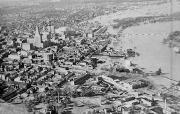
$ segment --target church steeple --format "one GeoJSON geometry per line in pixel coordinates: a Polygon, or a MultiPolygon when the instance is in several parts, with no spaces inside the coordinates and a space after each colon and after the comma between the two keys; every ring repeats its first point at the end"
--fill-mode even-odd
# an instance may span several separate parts
{"type": "Polygon", "coordinates": [[[38,26],[36,26],[35,36],[40,36],[40,34],[38,26]]]}
{"type": "Polygon", "coordinates": [[[36,25],[36,29],[34,39],[34,46],[38,47],[42,47],[43,43],[42,45],[42,40],[41,35],[39,31],[39,29],[36,25]]]}

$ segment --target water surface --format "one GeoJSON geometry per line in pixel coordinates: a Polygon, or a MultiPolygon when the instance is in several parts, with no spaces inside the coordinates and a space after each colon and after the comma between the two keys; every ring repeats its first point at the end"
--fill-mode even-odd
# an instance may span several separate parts
{"type": "MultiPolygon", "coordinates": [[[[162,44],[163,39],[167,37],[171,30],[171,23],[169,22],[162,22],[164,23],[159,23],[143,25],[132,27],[131,27],[127,29],[123,32],[124,37],[128,42],[129,40],[129,44],[126,44],[136,48],[136,50],[142,54],[138,57],[134,59],[134,62],[138,64],[140,66],[144,68],[146,68],[147,71],[155,71],[159,68],[162,68],[162,71],[166,73],[170,73],[171,63],[170,61],[171,59],[171,49],[166,45],[162,44]]],[[[173,70],[173,78],[176,80],[180,80],[180,54],[177,54],[173,52],[173,66],[172,64],[173,70]]],[[[180,32],[180,22],[176,21],[178,22],[174,22],[173,27],[174,30],[179,30],[180,32]]],[[[170,78],[170,74],[166,75],[170,78]]]]}

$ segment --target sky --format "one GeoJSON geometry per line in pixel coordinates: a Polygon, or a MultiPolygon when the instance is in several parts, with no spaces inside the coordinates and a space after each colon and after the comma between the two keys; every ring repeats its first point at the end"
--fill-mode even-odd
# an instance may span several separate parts
{"type": "Polygon", "coordinates": [[[0,2],[4,2],[17,1],[28,1],[26,0],[0,0],[0,2]]]}

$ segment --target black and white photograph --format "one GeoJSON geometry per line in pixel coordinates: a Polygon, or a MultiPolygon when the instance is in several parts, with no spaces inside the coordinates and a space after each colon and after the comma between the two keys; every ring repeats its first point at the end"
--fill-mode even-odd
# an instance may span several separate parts
{"type": "Polygon", "coordinates": [[[180,114],[180,0],[0,0],[0,114],[180,114]]]}

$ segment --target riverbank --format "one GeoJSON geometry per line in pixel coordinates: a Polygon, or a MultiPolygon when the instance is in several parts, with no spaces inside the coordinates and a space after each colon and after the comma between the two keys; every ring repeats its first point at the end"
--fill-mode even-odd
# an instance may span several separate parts
{"type": "MultiPolygon", "coordinates": [[[[148,7],[142,6],[132,10],[133,9],[123,11],[116,13],[95,18],[93,21],[97,21],[102,22],[100,23],[109,27],[109,33],[116,34],[117,36],[120,32],[119,38],[121,42],[121,47],[124,47],[129,48],[127,47],[135,48],[140,54],[140,56],[133,59],[133,62],[139,66],[143,68],[145,68],[145,72],[154,72],[159,68],[161,68],[164,73],[168,73],[164,76],[170,78],[170,68],[171,64],[170,60],[171,56],[171,52],[170,48],[166,45],[162,44],[164,38],[168,38],[167,37],[171,31],[170,26],[171,24],[169,16],[170,16],[170,4],[168,3],[163,3],[165,4],[156,5],[158,4],[149,5],[148,7]],[[140,18],[141,21],[138,24],[126,27],[122,30],[121,23],[118,29],[114,29],[113,26],[115,23],[114,24],[114,20],[121,20],[129,18],[134,19],[138,18],[139,19],[138,17],[147,17],[146,21],[147,22],[149,18],[148,17],[152,17],[150,20],[154,20],[153,16],[156,17],[164,15],[166,18],[162,17],[166,20],[163,20],[162,18],[155,23],[152,23],[153,21],[146,23],[140,18]]],[[[173,78],[178,81],[180,78],[178,75],[180,73],[178,69],[180,68],[180,60],[178,59],[180,56],[174,53],[173,54],[173,58],[174,62],[172,63],[173,71],[173,78]]],[[[171,82],[169,79],[161,77],[148,77],[156,83],[160,85],[170,86],[171,82]],[[162,79],[162,83],[157,82],[162,79]]],[[[176,17],[175,20],[179,20],[180,13],[180,2],[176,1],[173,1],[177,3],[175,3],[173,13],[174,17],[176,17]]],[[[174,25],[174,31],[176,30],[180,30],[180,23],[179,21],[175,21],[173,25],[174,25]]]]}

